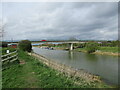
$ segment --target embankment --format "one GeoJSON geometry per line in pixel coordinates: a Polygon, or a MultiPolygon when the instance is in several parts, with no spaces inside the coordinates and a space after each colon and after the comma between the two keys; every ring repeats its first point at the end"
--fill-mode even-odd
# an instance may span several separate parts
{"type": "Polygon", "coordinates": [[[103,82],[101,81],[99,76],[96,76],[85,71],[81,69],[80,70],[72,68],[72,67],[64,65],[65,64],[61,64],[54,61],[48,59],[38,54],[34,53],[29,53],[29,55],[33,56],[39,60],[44,64],[45,64],[53,69],[54,69],[60,72],[65,74],[66,75],[70,77],[76,78],[80,79],[78,78],[81,78],[90,83],[91,82],[103,82]]]}

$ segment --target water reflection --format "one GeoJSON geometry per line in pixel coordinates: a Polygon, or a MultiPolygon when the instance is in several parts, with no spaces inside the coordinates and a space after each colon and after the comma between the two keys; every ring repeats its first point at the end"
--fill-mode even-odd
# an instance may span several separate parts
{"type": "Polygon", "coordinates": [[[72,60],[74,59],[74,55],[73,51],[69,51],[68,53],[68,57],[71,61],[72,60]]]}
{"type": "Polygon", "coordinates": [[[85,58],[86,56],[86,60],[93,61],[93,62],[98,60],[98,59],[97,55],[94,54],[90,54],[86,53],[85,56],[86,54],[85,58]]]}

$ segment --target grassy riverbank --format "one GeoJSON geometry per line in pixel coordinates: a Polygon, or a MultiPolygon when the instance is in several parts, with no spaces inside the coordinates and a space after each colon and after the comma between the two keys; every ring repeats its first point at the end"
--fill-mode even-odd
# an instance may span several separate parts
{"type": "MultiPolygon", "coordinates": [[[[119,56],[120,56],[120,53],[118,53],[118,47],[99,47],[101,48],[97,51],[91,54],[97,54],[106,55],[119,56]]],[[[73,50],[77,51],[82,52],[87,52],[86,48],[77,48],[73,50]]],[[[67,48],[63,47],[55,47],[55,49],[62,50],[69,50],[67,48]]]]}
{"type": "Polygon", "coordinates": [[[45,65],[44,65],[36,59],[35,59],[32,57],[28,55],[26,55],[28,54],[22,51],[19,51],[19,56],[20,64],[16,64],[16,63],[11,66],[11,67],[7,69],[2,72],[2,76],[3,88],[91,88],[93,87],[108,88],[109,86],[103,83],[98,82],[90,83],[85,82],[83,79],[80,79],[79,82],[81,82],[81,85],[79,85],[75,84],[73,79],[69,78],[50,68],[45,65]]]}
{"type": "MultiPolygon", "coordinates": [[[[104,52],[105,52],[118,53],[118,47],[101,47],[100,46],[99,51],[104,52]]],[[[76,50],[84,52],[87,52],[86,48],[76,48],[78,49],[74,49],[76,50]]]]}
{"type": "Polygon", "coordinates": [[[107,52],[118,53],[118,47],[100,47],[100,51],[103,52],[107,52]]]}
{"type": "Polygon", "coordinates": [[[19,56],[20,64],[15,64],[10,67],[10,68],[3,71],[3,88],[45,88],[60,87],[58,88],[63,87],[79,87],[75,85],[74,85],[72,81],[65,78],[65,77],[58,75],[56,74],[58,73],[53,70],[42,64],[37,60],[36,60],[28,55],[24,52],[23,51],[19,51],[19,56]]]}
{"type": "MultiPolygon", "coordinates": [[[[100,47],[98,51],[97,51],[92,54],[96,54],[109,55],[118,56],[119,55],[120,57],[120,54],[118,54],[118,47],[100,47]]],[[[82,52],[87,52],[86,48],[78,48],[74,50],[82,52]]]]}

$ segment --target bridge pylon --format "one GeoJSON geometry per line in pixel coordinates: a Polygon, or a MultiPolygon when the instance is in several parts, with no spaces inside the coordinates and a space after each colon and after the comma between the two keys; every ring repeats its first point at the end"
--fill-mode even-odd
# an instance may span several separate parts
{"type": "Polygon", "coordinates": [[[70,51],[73,50],[73,43],[69,43],[69,49],[70,51]]]}

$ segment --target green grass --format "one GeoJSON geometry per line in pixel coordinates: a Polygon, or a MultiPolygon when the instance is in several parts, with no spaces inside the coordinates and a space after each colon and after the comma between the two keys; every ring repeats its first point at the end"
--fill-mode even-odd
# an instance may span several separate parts
{"type": "Polygon", "coordinates": [[[86,52],[86,48],[76,48],[78,49],[74,49],[77,51],[86,52]]]}
{"type": "Polygon", "coordinates": [[[16,50],[16,48],[6,47],[2,48],[1,47],[0,52],[2,49],[2,55],[6,54],[6,51],[9,50],[11,51],[9,52],[12,52],[16,50]]]}
{"type": "Polygon", "coordinates": [[[100,47],[100,51],[105,52],[109,52],[118,53],[118,47],[100,47]]]}
{"type": "Polygon", "coordinates": [[[29,56],[25,53],[21,51],[19,53],[19,60],[21,60],[26,63],[24,64],[15,64],[10,67],[10,68],[3,71],[3,88],[50,88],[57,87],[55,88],[68,87],[79,87],[75,85],[74,85],[72,81],[68,79],[65,78],[67,77],[62,76],[55,71],[51,69],[45,65],[44,65],[37,60],[36,60],[29,56]]]}
{"type": "Polygon", "coordinates": [[[100,87],[108,87],[108,86],[102,83],[95,82],[93,83],[88,83],[83,80],[84,79],[79,79],[79,82],[81,82],[81,85],[78,85],[74,84],[73,79],[69,78],[68,78],[65,76],[59,73],[59,72],[52,69],[43,64],[36,59],[35,59],[32,57],[28,55],[26,55],[28,54],[22,51],[19,51],[19,60],[23,62],[23,64],[18,64],[14,63],[14,64],[10,66],[11,67],[7,69],[2,72],[2,82],[3,88],[83,88],[100,87]]]}
{"type": "MultiPolygon", "coordinates": [[[[107,52],[118,53],[118,47],[99,47],[99,51],[103,52],[107,52]]],[[[74,50],[85,52],[86,52],[86,48],[78,48],[74,50]]]]}

